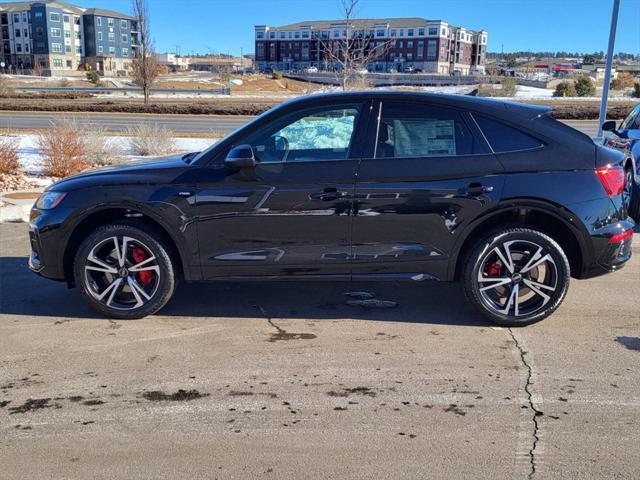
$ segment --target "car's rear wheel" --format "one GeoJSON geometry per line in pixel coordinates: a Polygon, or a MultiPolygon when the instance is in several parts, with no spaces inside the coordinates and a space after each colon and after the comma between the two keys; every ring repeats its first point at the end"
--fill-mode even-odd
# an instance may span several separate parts
{"type": "Polygon", "coordinates": [[[495,323],[504,326],[524,326],[544,319],[557,309],[565,297],[570,282],[570,267],[567,258],[559,244],[542,232],[530,228],[515,227],[492,232],[481,239],[471,251],[466,261],[463,276],[465,292],[470,302],[484,315],[495,323]]]}
{"type": "Polygon", "coordinates": [[[92,307],[100,313],[108,317],[123,319],[139,318],[155,313],[166,304],[172,295],[175,287],[174,270],[170,256],[160,237],[133,225],[119,224],[99,227],[89,235],[81,245],[75,258],[74,267],[75,281],[92,307]]]}
{"type": "Polygon", "coordinates": [[[635,184],[633,171],[630,165],[625,170],[625,187],[623,193],[623,198],[628,210],[628,215],[636,221],[640,221],[640,199],[638,193],[638,189],[635,184]]]}

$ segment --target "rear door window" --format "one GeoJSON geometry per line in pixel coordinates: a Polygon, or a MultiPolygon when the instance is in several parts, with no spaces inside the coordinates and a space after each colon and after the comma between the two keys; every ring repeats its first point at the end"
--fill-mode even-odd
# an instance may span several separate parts
{"type": "Polygon", "coordinates": [[[480,115],[472,114],[482,132],[495,153],[501,153],[535,149],[544,146],[543,142],[536,138],[518,129],[501,122],[480,115]]]}
{"type": "Polygon", "coordinates": [[[484,143],[474,136],[471,130],[466,123],[461,112],[450,108],[420,104],[400,102],[383,102],[379,125],[376,138],[375,158],[404,158],[461,156],[488,153],[484,143]]]}

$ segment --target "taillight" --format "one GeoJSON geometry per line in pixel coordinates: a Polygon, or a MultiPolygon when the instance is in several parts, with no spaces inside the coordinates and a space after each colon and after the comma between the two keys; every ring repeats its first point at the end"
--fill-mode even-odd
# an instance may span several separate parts
{"type": "Polygon", "coordinates": [[[612,197],[620,194],[624,191],[625,183],[625,172],[621,167],[607,166],[606,167],[598,168],[595,171],[609,197],[612,197]]]}
{"type": "Polygon", "coordinates": [[[608,241],[608,243],[621,243],[630,238],[633,236],[633,230],[629,229],[627,231],[613,235],[608,241]]]}

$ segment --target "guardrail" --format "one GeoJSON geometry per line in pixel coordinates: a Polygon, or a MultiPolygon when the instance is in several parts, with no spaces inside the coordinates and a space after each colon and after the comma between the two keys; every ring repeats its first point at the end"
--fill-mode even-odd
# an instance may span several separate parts
{"type": "MultiPolygon", "coordinates": [[[[88,87],[66,86],[17,86],[14,90],[21,91],[52,91],[75,92],[104,93],[115,92],[142,93],[142,89],[138,87],[88,87]]],[[[230,95],[230,88],[210,89],[186,89],[164,88],[152,88],[150,93],[191,94],[207,94],[230,95]]]]}

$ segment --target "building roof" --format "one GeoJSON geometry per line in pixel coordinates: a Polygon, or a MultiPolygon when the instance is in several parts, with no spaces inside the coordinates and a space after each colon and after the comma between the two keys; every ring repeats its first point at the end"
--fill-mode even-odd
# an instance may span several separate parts
{"type": "Polygon", "coordinates": [[[95,8],[89,8],[84,11],[84,14],[89,15],[93,15],[118,18],[136,21],[135,17],[125,14],[110,10],[95,8]]]}
{"type": "Polygon", "coordinates": [[[12,12],[25,11],[30,9],[33,4],[45,4],[52,7],[62,9],[79,15],[86,14],[117,18],[131,20],[136,20],[135,18],[129,15],[110,10],[93,8],[86,9],[69,3],[52,0],[39,0],[41,1],[21,2],[0,2],[0,12],[12,12]]]}
{"type": "MultiPolygon", "coordinates": [[[[351,24],[358,28],[364,28],[373,27],[376,25],[388,25],[392,28],[419,27],[432,22],[438,23],[441,20],[429,20],[418,17],[407,17],[405,18],[389,18],[367,19],[352,19],[351,24]]],[[[333,25],[338,25],[346,23],[346,19],[337,19],[335,20],[304,21],[282,26],[272,27],[282,30],[293,30],[298,29],[304,26],[313,26],[314,29],[328,29],[333,25]]]]}

